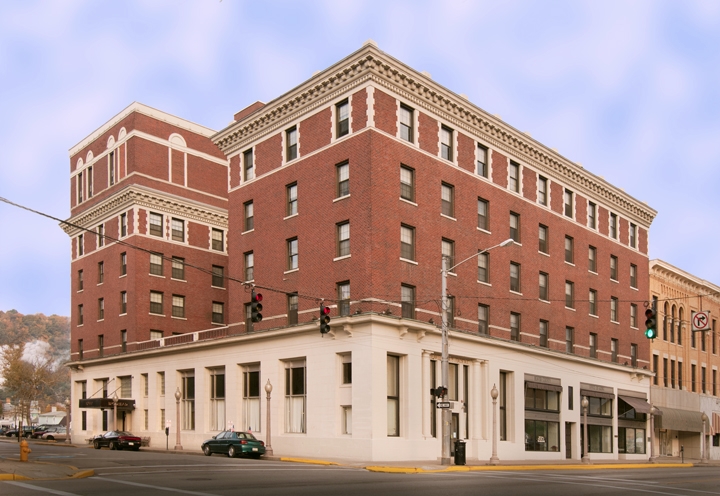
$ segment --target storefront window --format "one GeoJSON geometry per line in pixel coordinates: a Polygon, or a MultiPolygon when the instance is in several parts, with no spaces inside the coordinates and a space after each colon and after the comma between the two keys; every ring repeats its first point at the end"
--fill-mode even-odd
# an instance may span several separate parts
{"type": "Polygon", "coordinates": [[[641,454],[645,454],[645,429],[639,428],[620,427],[618,430],[618,449],[619,453],[641,454]]]}
{"type": "Polygon", "coordinates": [[[558,451],[559,441],[559,422],[554,422],[525,419],[525,447],[526,451],[558,451]]]}

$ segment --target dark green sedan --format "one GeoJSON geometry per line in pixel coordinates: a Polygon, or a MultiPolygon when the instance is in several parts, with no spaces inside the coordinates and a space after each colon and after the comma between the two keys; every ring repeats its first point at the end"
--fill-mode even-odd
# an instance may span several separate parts
{"type": "Polygon", "coordinates": [[[246,455],[257,458],[266,453],[264,442],[257,439],[249,432],[223,431],[212,438],[203,442],[201,446],[202,451],[206,456],[210,456],[214,453],[218,453],[225,454],[230,457],[235,457],[241,455],[246,455]]]}

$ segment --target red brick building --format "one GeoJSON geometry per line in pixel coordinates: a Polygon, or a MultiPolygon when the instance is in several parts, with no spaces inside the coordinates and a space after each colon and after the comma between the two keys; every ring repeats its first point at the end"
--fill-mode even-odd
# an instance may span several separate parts
{"type": "MultiPolygon", "coordinates": [[[[136,162],[128,161],[127,185],[154,198],[103,210],[105,217],[87,217],[85,204],[73,205],[73,221],[87,227],[106,221],[106,234],[119,230],[113,219],[132,205],[132,236],[148,250],[186,259],[186,282],[155,278],[148,253],[135,250],[128,286],[115,275],[112,287],[74,294],[74,311],[127,289],[135,313],[100,322],[88,310],[73,330],[75,395],[117,376],[145,416],[130,415],[132,428],[161,439],[166,410],[175,407],[165,387],[178,390],[183,402],[182,435],[196,443],[228,424],[248,426],[260,437],[266,436],[259,391],[262,384],[274,384],[273,442],[278,453],[314,455],[311,440],[321,440],[324,455],[367,459],[428,459],[440,454],[438,417],[430,388],[439,385],[441,262],[445,255],[455,267],[448,276],[450,339],[450,395],[454,437],[467,438],[469,458],[488,458],[492,437],[498,437],[500,458],[580,458],[581,397],[589,397],[589,451],[598,458],[647,457],[644,442],[649,346],[640,329],[648,290],[648,230],[656,212],[619,189],[381,51],[371,43],[270,103],[257,103],[236,114],[234,122],[217,134],[158,112],[146,121],[133,106],[71,151],[74,187],[93,158],[114,149],[105,143],[121,126],[146,125],[125,142],[136,162]],[[251,287],[264,294],[263,321],[252,324],[247,317],[251,287]],[[332,308],[331,332],[323,340],[316,319],[321,303],[332,308]],[[498,385],[500,428],[492,429],[490,391],[498,385]],[[169,300],[184,295],[186,320],[172,319],[169,300]],[[227,236],[227,255],[212,248],[213,229],[227,236]],[[211,266],[223,267],[226,291],[211,284],[211,266]],[[101,335],[118,337],[104,343],[104,358],[86,344],[101,335]],[[185,220],[186,241],[172,241],[175,220],[185,220]],[[150,214],[162,214],[162,241],[153,235],[150,214]],[[223,303],[223,325],[213,330],[213,304],[223,303]],[[155,293],[163,293],[163,313],[152,311],[155,293]],[[190,162],[202,171],[202,180],[193,184],[190,162]],[[511,237],[516,243],[477,255],[511,237]],[[121,348],[121,330],[127,330],[127,354],[121,348]],[[166,338],[170,332],[186,333],[189,337],[166,338]]],[[[94,274],[105,250],[89,251],[85,232],[86,255],[73,252],[73,273],[94,274]]],[[[98,200],[106,204],[123,190],[119,184],[98,200]]],[[[117,259],[126,248],[117,244],[107,260],[117,259]]],[[[97,419],[80,430],[95,431],[97,419]]]]}

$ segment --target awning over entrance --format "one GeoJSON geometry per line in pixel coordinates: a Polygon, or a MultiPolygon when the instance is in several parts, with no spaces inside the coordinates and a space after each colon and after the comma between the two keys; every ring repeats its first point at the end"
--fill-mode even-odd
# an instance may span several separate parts
{"type": "MultiPolygon", "coordinates": [[[[89,409],[113,409],[114,407],[112,398],[88,398],[79,400],[79,407],[89,409]]],[[[117,409],[120,411],[132,411],[135,407],[135,399],[117,399],[117,409]]]]}
{"type": "Polygon", "coordinates": [[[619,398],[627,403],[638,413],[650,414],[650,405],[645,399],[627,396],[620,395],[619,398]]]}
{"type": "Polygon", "coordinates": [[[582,397],[583,396],[595,397],[607,399],[614,399],[615,395],[611,393],[600,391],[593,390],[581,389],[580,393],[582,397]]]}
{"type": "Polygon", "coordinates": [[[526,381],[526,387],[528,388],[545,390],[552,391],[562,392],[563,389],[562,386],[551,384],[535,382],[526,381]]]}
{"type": "Polygon", "coordinates": [[[661,416],[656,416],[656,427],[664,429],[679,431],[702,433],[702,425],[701,412],[676,409],[663,407],[661,416]]]}

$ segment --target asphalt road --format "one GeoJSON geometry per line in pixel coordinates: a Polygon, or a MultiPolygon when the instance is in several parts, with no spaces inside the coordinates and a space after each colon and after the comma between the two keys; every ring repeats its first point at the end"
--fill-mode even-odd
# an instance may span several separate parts
{"type": "MultiPolygon", "coordinates": [[[[415,496],[424,495],[514,495],[555,496],[644,494],[651,495],[720,495],[720,470],[716,467],[707,468],[569,471],[473,472],[426,474],[395,474],[371,473],[359,468],[309,465],[261,460],[231,459],[216,455],[209,457],[185,454],[115,451],[33,445],[33,459],[95,469],[96,476],[88,479],[53,481],[0,481],[0,496],[23,496],[47,494],[71,496],[203,495],[212,496],[245,494],[252,495],[307,495],[378,496],[387,494],[415,496]]],[[[0,443],[0,456],[15,455],[17,447],[10,444],[0,443]]]]}

